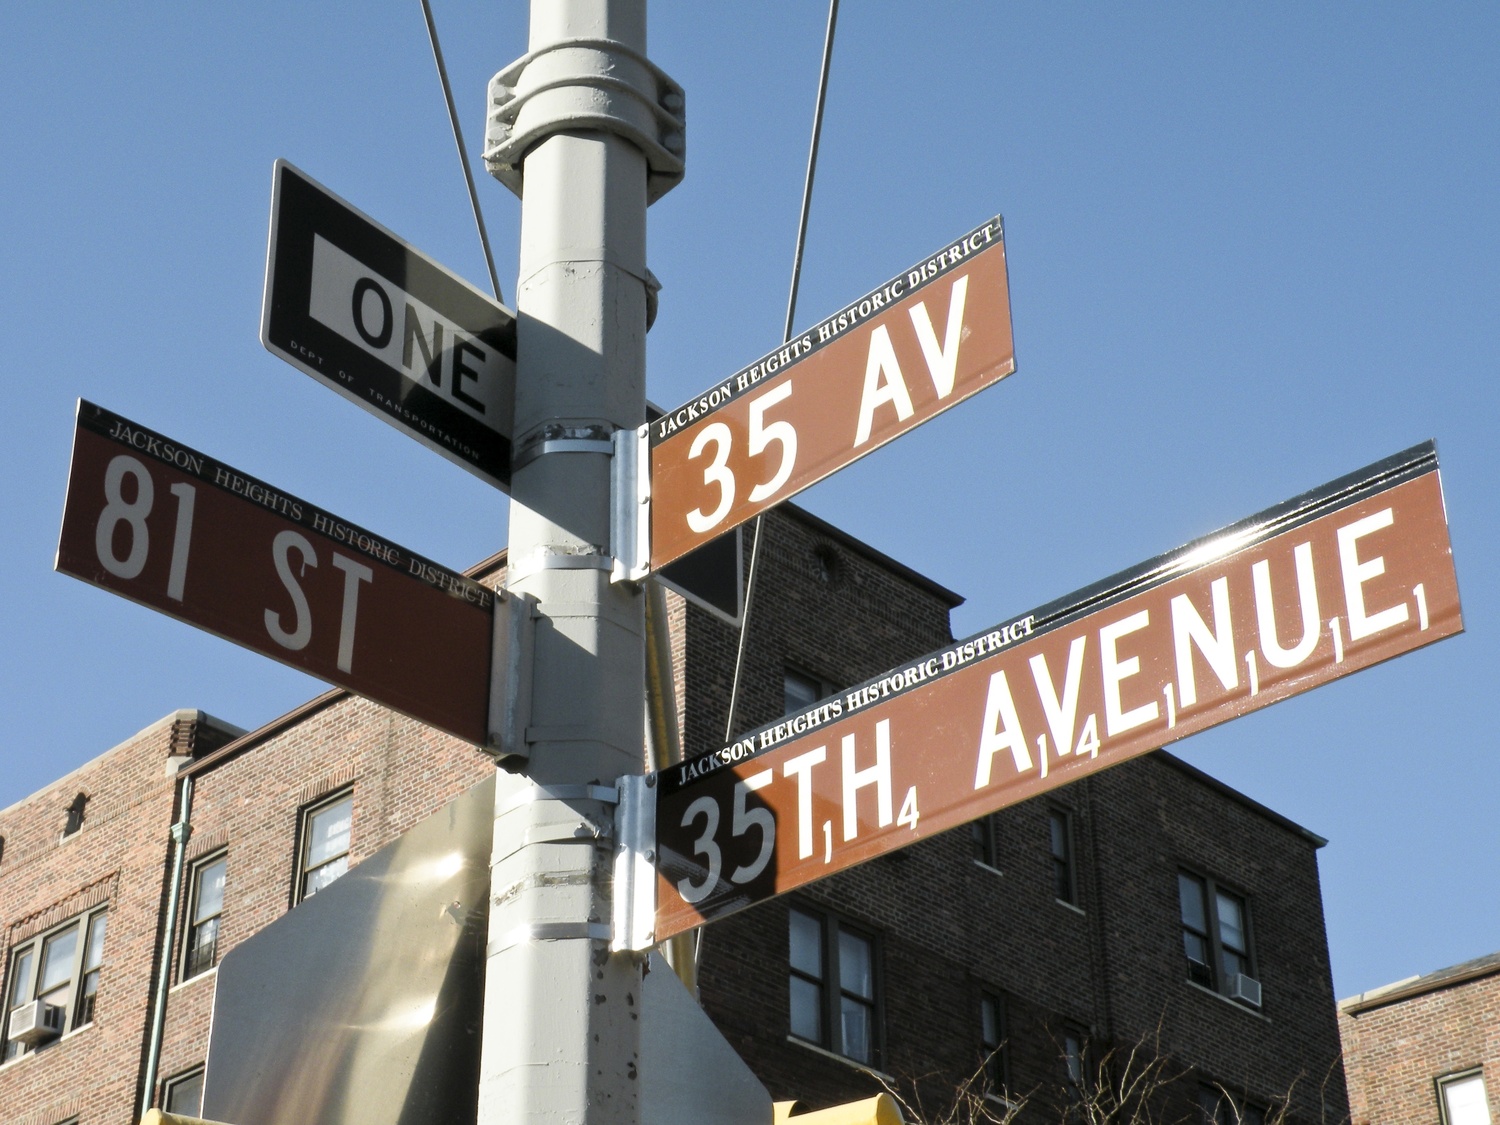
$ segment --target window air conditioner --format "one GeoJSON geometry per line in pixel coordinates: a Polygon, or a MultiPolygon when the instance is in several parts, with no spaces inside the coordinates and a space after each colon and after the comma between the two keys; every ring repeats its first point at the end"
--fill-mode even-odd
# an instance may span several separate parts
{"type": "Polygon", "coordinates": [[[62,1007],[50,1004],[39,999],[30,1002],[12,1011],[9,1018],[8,1039],[30,1046],[35,1046],[61,1036],[64,1027],[65,1011],[62,1007]]]}
{"type": "Polygon", "coordinates": [[[1256,1008],[1261,1007],[1262,999],[1262,991],[1260,982],[1242,973],[1237,973],[1232,980],[1229,994],[1232,999],[1244,1002],[1256,1008]]]}

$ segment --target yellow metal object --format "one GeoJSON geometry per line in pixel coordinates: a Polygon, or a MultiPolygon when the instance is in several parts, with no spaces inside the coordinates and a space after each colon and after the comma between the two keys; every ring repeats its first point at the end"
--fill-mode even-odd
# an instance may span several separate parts
{"type": "Polygon", "coordinates": [[[904,1125],[904,1119],[897,1103],[889,1094],[883,1093],[870,1098],[806,1113],[798,1113],[801,1104],[794,1101],[773,1103],[773,1125],[904,1125]]]}
{"type": "Polygon", "coordinates": [[[226,1123],[210,1121],[204,1119],[168,1113],[159,1109],[152,1109],[147,1111],[141,1121],[141,1125],[226,1125],[226,1123]]]}
{"type": "MultiPolygon", "coordinates": [[[[667,607],[664,588],[657,582],[646,583],[647,596],[645,608],[646,628],[647,711],[650,728],[651,767],[658,772],[683,759],[678,726],[667,607]]],[[[660,947],[668,963],[696,999],[698,993],[696,934],[684,933],[669,938],[660,947]]]]}

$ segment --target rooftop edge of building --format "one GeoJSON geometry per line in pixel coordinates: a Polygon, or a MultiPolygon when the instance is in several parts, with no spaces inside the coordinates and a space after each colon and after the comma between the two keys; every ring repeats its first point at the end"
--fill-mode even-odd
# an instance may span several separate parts
{"type": "Polygon", "coordinates": [[[1351,996],[1338,1002],[1339,1013],[1353,1017],[1368,1011],[1429,993],[1464,984],[1493,975],[1500,975],[1500,951],[1427,973],[1410,977],[1351,996]]]}
{"type": "Polygon", "coordinates": [[[167,732],[166,748],[168,753],[163,760],[169,774],[177,771],[173,763],[181,764],[192,760],[191,746],[182,746],[176,736],[176,730],[182,727],[202,727],[216,735],[208,740],[216,744],[203,752],[204,757],[210,756],[220,747],[244,739],[250,732],[243,728],[196,708],[180,708],[154,721],[37,790],[20,798],[0,811],[0,816],[4,816],[42,795],[57,788],[68,788],[74,779],[127,746],[158,731],[167,732]],[[180,749],[190,750],[188,754],[173,754],[180,749]]]}

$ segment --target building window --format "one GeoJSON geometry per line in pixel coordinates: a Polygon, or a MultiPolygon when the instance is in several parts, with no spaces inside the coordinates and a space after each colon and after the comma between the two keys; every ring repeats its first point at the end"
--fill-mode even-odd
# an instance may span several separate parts
{"type": "Polygon", "coordinates": [[[1199,1087],[1200,1118],[1202,1125],[1265,1125],[1269,1112],[1266,1107],[1235,1097],[1221,1087],[1210,1084],[1204,1084],[1199,1087]]]}
{"type": "Polygon", "coordinates": [[[6,1062],[56,1039],[62,1034],[92,1022],[98,985],[107,917],[103,906],[25,942],[14,949],[9,968],[3,1052],[0,1056],[6,1062]]]}
{"type": "Polygon", "coordinates": [[[980,1036],[984,1075],[986,1082],[986,1093],[1007,1095],[1009,1088],[1007,1036],[1004,1001],[1001,997],[988,991],[980,994],[980,1036]]]}
{"type": "Polygon", "coordinates": [[[78,792],[67,808],[65,822],[62,834],[63,837],[71,836],[79,830],[83,824],[85,813],[85,807],[90,798],[85,792],[78,792]]]}
{"type": "Polygon", "coordinates": [[[352,817],[352,792],[345,792],[304,810],[301,821],[300,844],[296,891],[298,901],[311,897],[347,871],[352,817]]]}
{"type": "Polygon", "coordinates": [[[1052,875],[1054,896],[1059,902],[1078,907],[1076,879],[1073,822],[1072,816],[1068,811],[1053,807],[1049,812],[1049,825],[1052,875]]]}
{"type": "Polygon", "coordinates": [[[986,815],[970,823],[971,855],[974,862],[989,868],[998,870],[995,823],[992,815],[986,815]]]}
{"type": "Polygon", "coordinates": [[[191,874],[191,894],[186,934],[182,978],[188,979],[204,972],[216,965],[220,919],[222,913],[227,858],[223,853],[196,864],[191,874]]]}
{"type": "Polygon", "coordinates": [[[820,583],[831,588],[838,586],[843,576],[843,566],[837,550],[831,543],[819,543],[813,550],[813,554],[816,576],[820,583]]]}
{"type": "Polygon", "coordinates": [[[818,677],[788,667],[784,672],[784,714],[789,714],[803,710],[832,694],[837,690],[831,683],[818,677]]]}
{"type": "Polygon", "coordinates": [[[866,1065],[877,1066],[880,1044],[879,1010],[876,975],[876,943],[873,935],[860,931],[832,914],[796,907],[789,909],[789,978],[791,1034],[866,1065]]]}
{"type": "Polygon", "coordinates": [[[1081,1098],[1088,1093],[1088,1074],[1089,1058],[1087,1033],[1079,1026],[1068,1024],[1062,1028],[1060,1040],[1061,1058],[1064,1076],[1070,1097],[1081,1098]]]}
{"type": "Polygon", "coordinates": [[[1481,1069],[1475,1069],[1442,1077],[1437,1080],[1438,1098],[1441,1110],[1443,1125],[1491,1125],[1492,1120],[1489,1110],[1485,1085],[1481,1069]]]}
{"type": "Polygon", "coordinates": [[[1179,872],[1178,879],[1182,933],[1189,980],[1255,1007],[1260,1007],[1260,988],[1253,969],[1247,904],[1243,897],[1217,884],[1214,880],[1187,872],[1179,872]]]}
{"type": "Polygon", "coordinates": [[[198,1117],[201,1113],[204,1078],[204,1068],[200,1066],[192,1070],[170,1078],[164,1083],[162,1106],[165,1112],[190,1117],[198,1117]]]}

